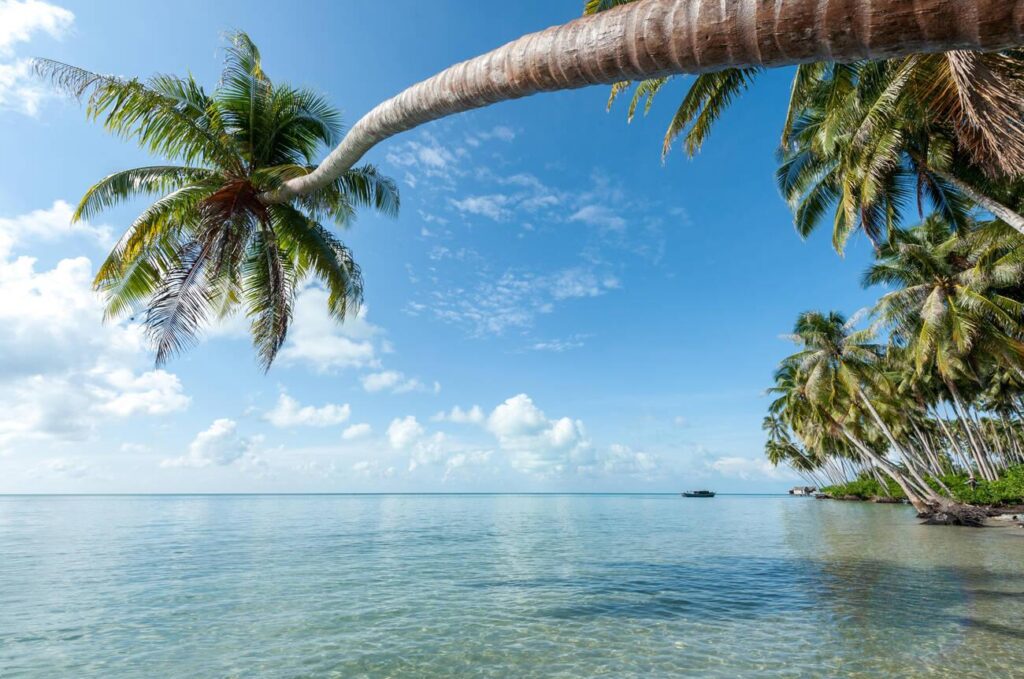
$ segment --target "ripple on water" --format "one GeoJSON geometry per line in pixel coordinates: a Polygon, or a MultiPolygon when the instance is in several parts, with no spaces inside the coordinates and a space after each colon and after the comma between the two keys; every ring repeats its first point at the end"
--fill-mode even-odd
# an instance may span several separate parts
{"type": "Polygon", "coordinates": [[[1012,676],[1024,662],[1024,578],[1020,578],[1024,540],[1007,530],[971,531],[916,526],[907,510],[786,498],[721,497],[709,503],[688,503],[675,497],[519,496],[60,498],[0,498],[0,677],[389,676],[485,677],[670,676],[1012,676]]]}

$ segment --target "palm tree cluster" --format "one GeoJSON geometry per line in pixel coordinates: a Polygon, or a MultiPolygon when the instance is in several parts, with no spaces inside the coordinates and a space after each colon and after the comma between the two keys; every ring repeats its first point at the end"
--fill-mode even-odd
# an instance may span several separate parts
{"type": "MultiPolygon", "coordinates": [[[[764,422],[767,457],[776,464],[787,464],[817,486],[844,486],[860,478],[872,481],[875,488],[905,496],[922,512],[935,513],[957,501],[984,499],[984,493],[968,492],[977,484],[997,484],[1024,459],[1024,187],[1024,52],[986,53],[957,51],[876,61],[807,63],[796,68],[779,152],[778,187],[793,211],[796,229],[803,238],[825,223],[831,225],[833,246],[841,254],[853,234],[863,233],[873,245],[876,259],[864,276],[864,285],[887,288],[865,323],[835,313],[807,312],[798,317],[793,335],[799,351],[783,360],[775,374],[774,397],[764,422]]],[[[762,72],[757,68],[731,68],[695,76],[670,122],[663,144],[663,155],[680,139],[689,156],[698,152],[724,111],[762,72]]],[[[641,108],[646,113],[675,75],[636,82],[628,109],[630,120],[641,108]]],[[[588,0],[584,13],[597,13],[634,0],[588,0]]],[[[612,86],[609,106],[634,84],[624,81],[612,86]]],[[[1024,495],[1024,482],[1005,495],[1024,495]]],[[[1024,466],[1010,474],[1024,481],[1024,466]]]]}
{"type": "Polygon", "coordinates": [[[267,370],[285,341],[297,293],[306,280],[316,278],[328,291],[328,312],[340,321],[359,307],[363,289],[360,271],[350,251],[324,223],[349,224],[361,206],[396,215],[400,201],[395,183],[369,164],[350,169],[325,186],[285,202],[266,204],[258,197],[292,179],[312,173],[317,155],[335,145],[342,131],[340,114],[317,92],[272,82],[264,71],[258,49],[244,32],[229,35],[222,75],[216,89],[209,94],[194,78],[159,75],[144,81],[102,75],[44,58],[35,62],[37,72],[74,97],[87,99],[87,114],[115,134],[134,141],[167,163],[112,173],[88,189],[75,210],[74,219],[88,219],[109,208],[139,198],[155,199],[130,225],[98,270],[94,286],[105,296],[107,319],[139,314],[151,338],[159,365],[192,343],[206,324],[244,309],[261,365],[267,370]]]}
{"type": "Polygon", "coordinates": [[[1024,239],[1000,221],[980,223],[959,230],[939,215],[932,215],[917,227],[894,230],[863,277],[866,285],[883,285],[888,289],[871,311],[869,321],[816,311],[800,314],[792,335],[799,351],[785,358],[777,369],[765,429],[767,435],[766,454],[774,464],[787,464],[818,486],[841,485],[861,476],[874,477],[885,490],[890,479],[921,512],[934,511],[962,498],[950,486],[964,478],[996,483],[1007,470],[1024,462],[1024,239]]]}

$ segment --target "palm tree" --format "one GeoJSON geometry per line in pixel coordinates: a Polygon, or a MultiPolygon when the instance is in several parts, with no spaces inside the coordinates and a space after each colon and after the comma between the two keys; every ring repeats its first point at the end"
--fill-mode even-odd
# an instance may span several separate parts
{"type": "Polygon", "coordinates": [[[1000,199],[1007,186],[1024,171],[1024,61],[1019,53],[987,54],[952,52],[942,55],[919,55],[885,61],[804,66],[791,102],[778,177],[781,190],[793,209],[798,232],[806,236],[833,212],[833,242],[840,252],[852,232],[861,228],[876,246],[904,219],[906,208],[916,201],[919,214],[926,198],[947,220],[963,228],[977,205],[1024,233],[1024,217],[1000,199]]]}
{"type": "Polygon", "coordinates": [[[519,38],[498,49],[456,65],[407,89],[376,107],[356,123],[342,141],[313,173],[287,181],[281,188],[260,196],[265,203],[280,202],[325,186],[353,166],[369,149],[386,138],[439,118],[536,93],[655,78],[684,73],[709,73],[730,68],[772,67],[812,62],[886,58],[959,49],[991,51],[1020,47],[1024,41],[1021,19],[1024,0],[1001,2],[963,0],[924,4],[887,0],[872,3],[868,11],[852,16],[842,9],[846,4],[816,0],[737,0],[726,4],[718,0],[639,0],[519,38]]]}
{"type": "Polygon", "coordinates": [[[877,467],[899,484],[913,505],[922,513],[931,512],[948,501],[931,488],[909,462],[906,473],[879,451],[873,432],[878,431],[894,452],[906,461],[913,459],[883,415],[884,401],[892,396],[892,388],[881,369],[885,349],[874,342],[872,329],[855,330],[856,318],[848,320],[838,313],[805,312],[798,317],[792,337],[801,350],[784,360],[783,365],[792,366],[793,383],[806,401],[802,427],[804,440],[815,446],[824,446],[829,439],[845,440],[870,467],[877,467]]]}
{"type": "Polygon", "coordinates": [[[360,305],[363,281],[350,251],[324,223],[349,224],[357,207],[369,207],[394,216],[400,200],[394,182],[369,165],[347,170],[302,196],[266,205],[258,197],[293,179],[309,175],[320,149],[335,144],[341,129],[340,114],[315,92],[273,83],[262,68],[259,51],[244,32],[230,35],[221,82],[209,95],[192,77],[156,76],[145,82],[105,76],[54,61],[38,60],[35,68],[66,92],[88,99],[87,113],[113,133],[131,140],[170,163],[124,170],[105,177],[87,190],[74,212],[74,220],[90,218],[115,205],[141,197],[157,197],[128,228],[99,269],[94,284],[106,297],[106,318],[111,319],[142,311],[159,365],[191,343],[206,322],[243,308],[250,321],[251,334],[262,366],[268,370],[287,336],[294,300],[302,282],[314,277],[328,289],[328,312],[341,321],[360,305]]]}
{"type": "Polygon", "coordinates": [[[893,342],[906,348],[906,355],[918,374],[933,369],[948,392],[948,397],[960,419],[983,477],[993,481],[996,475],[988,451],[968,412],[967,400],[962,395],[962,380],[979,390],[994,364],[1020,373],[1024,367],[1024,304],[1007,289],[1024,279],[1024,263],[1019,256],[1020,246],[1000,247],[1006,240],[988,232],[999,228],[991,225],[964,236],[955,234],[948,223],[934,215],[912,230],[895,232],[864,276],[865,285],[881,284],[896,287],[882,297],[875,308],[879,318],[891,328],[893,342]]]}

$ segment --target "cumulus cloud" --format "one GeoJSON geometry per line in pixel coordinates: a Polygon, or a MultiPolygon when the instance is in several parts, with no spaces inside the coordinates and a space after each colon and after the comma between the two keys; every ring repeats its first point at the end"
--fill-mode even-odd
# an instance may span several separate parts
{"type": "Polygon", "coordinates": [[[359,423],[348,426],[342,433],[342,438],[347,441],[363,439],[369,437],[372,433],[372,428],[370,424],[366,423],[359,423]]]}
{"type": "Polygon", "coordinates": [[[106,227],[68,226],[68,204],[58,201],[49,210],[38,210],[21,216],[0,218],[0,352],[0,445],[9,445],[18,440],[62,439],[73,440],[84,438],[105,421],[139,414],[159,415],[186,408],[189,402],[178,377],[166,371],[141,369],[150,359],[142,329],[133,323],[102,324],[102,304],[92,290],[92,264],[85,256],[60,260],[50,269],[39,269],[35,258],[13,254],[27,242],[79,233],[102,240],[110,233],[106,227]]]}
{"type": "Polygon", "coordinates": [[[35,242],[52,242],[72,236],[81,236],[101,247],[107,247],[113,243],[112,228],[106,225],[93,225],[85,221],[72,223],[73,208],[65,200],[57,200],[48,208],[35,210],[25,214],[12,217],[0,217],[0,257],[8,257],[16,247],[35,242]]]}
{"type": "Polygon", "coordinates": [[[184,409],[190,404],[191,399],[183,393],[183,388],[179,378],[175,375],[164,370],[154,370],[138,375],[127,369],[114,369],[100,377],[106,383],[94,385],[93,392],[99,410],[121,417],[126,417],[136,414],[161,415],[184,409]]]}
{"type": "Polygon", "coordinates": [[[581,421],[565,417],[553,420],[548,418],[526,394],[520,394],[508,399],[494,409],[487,420],[487,428],[497,439],[500,447],[510,455],[510,463],[516,470],[539,476],[548,476],[562,474],[592,462],[592,447],[581,421]]]}
{"type": "Polygon", "coordinates": [[[56,39],[62,38],[73,23],[74,17],[73,13],[61,7],[38,0],[2,0],[0,4],[0,60],[0,105],[0,109],[12,109],[28,115],[37,115],[41,99],[51,95],[32,74],[30,60],[23,58],[14,58],[16,45],[29,41],[36,35],[42,33],[56,39]]]}
{"type": "Polygon", "coordinates": [[[276,427],[283,428],[299,426],[316,427],[326,427],[341,424],[349,419],[351,412],[350,404],[326,404],[320,407],[301,405],[297,400],[285,393],[281,393],[274,408],[265,414],[263,418],[276,427]]]}
{"type": "Polygon", "coordinates": [[[215,420],[206,430],[199,433],[190,444],[186,455],[180,457],[166,459],[161,462],[161,467],[167,468],[184,467],[201,468],[211,466],[227,466],[244,459],[252,457],[259,439],[252,437],[242,437],[237,430],[237,423],[230,419],[223,418],[215,420]]]}
{"type": "Polygon", "coordinates": [[[379,354],[384,348],[381,329],[367,320],[368,309],[364,305],[357,315],[341,323],[327,314],[327,292],[318,287],[308,287],[300,293],[296,303],[293,321],[290,328],[288,341],[280,353],[279,359],[285,363],[303,365],[318,373],[330,373],[353,368],[376,368],[380,365],[379,354]]]}
{"type": "Polygon", "coordinates": [[[407,449],[424,435],[424,429],[414,416],[410,415],[403,418],[394,418],[387,429],[387,437],[391,447],[397,450],[403,450],[407,449]]]}

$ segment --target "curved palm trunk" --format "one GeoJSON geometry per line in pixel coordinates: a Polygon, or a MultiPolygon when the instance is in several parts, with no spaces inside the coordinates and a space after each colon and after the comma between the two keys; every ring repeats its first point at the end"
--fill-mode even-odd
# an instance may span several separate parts
{"type": "Polygon", "coordinates": [[[847,61],[959,49],[996,50],[1024,45],[1024,0],[719,0],[641,0],[525,36],[488,53],[453,66],[382,103],[357,122],[336,148],[312,174],[288,181],[282,188],[261,197],[265,202],[280,202],[327,185],[354,165],[373,145],[398,133],[445,116],[536,93],[684,73],[698,73],[745,66],[782,66],[822,60],[847,61]]]}
{"type": "Polygon", "coordinates": [[[982,193],[969,184],[950,173],[929,167],[929,170],[951,185],[978,205],[1019,232],[1024,236],[1024,217],[1009,207],[982,193]]]}

